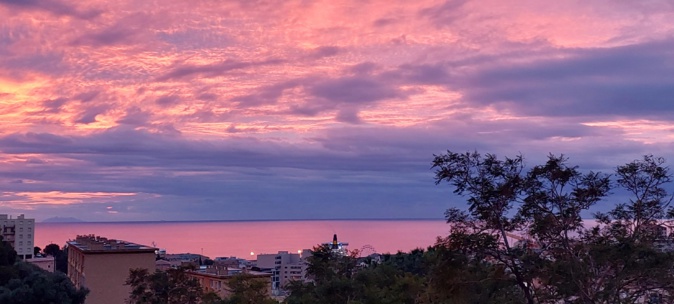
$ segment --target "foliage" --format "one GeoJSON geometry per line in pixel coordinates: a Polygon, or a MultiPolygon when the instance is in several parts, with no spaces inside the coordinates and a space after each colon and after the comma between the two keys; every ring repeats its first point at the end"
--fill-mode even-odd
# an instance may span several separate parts
{"type": "Polygon", "coordinates": [[[550,155],[544,165],[534,166],[524,173],[523,156],[501,160],[490,154],[483,156],[476,152],[460,154],[449,151],[434,158],[433,166],[436,170],[436,183],[448,182],[455,188],[454,193],[468,196],[468,211],[455,208],[446,211],[447,220],[452,226],[452,232],[444,241],[448,248],[463,251],[469,258],[469,265],[482,261],[503,267],[520,292],[522,301],[528,303],[633,303],[646,300],[654,293],[667,302],[674,302],[674,254],[674,241],[664,233],[670,222],[665,219],[673,214],[669,205],[672,199],[663,186],[672,179],[662,158],[648,156],[616,168],[615,181],[607,174],[591,172],[582,173],[577,167],[568,165],[567,157],[550,155]],[[596,213],[597,225],[584,223],[582,216],[614,190],[631,193],[632,197],[628,202],[617,204],[609,213],[596,213]]]}
{"type": "Polygon", "coordinates": [[[41,269],[34,265],[22,262],[19,262],[9,268],[2,269],[3,277],[9,275],[9,280],[0,284],[0,303],[7,304],[49,304],[53,303],[74,304],[83,304],[88,291],[85,289],[76,289],[69,279],[63,273],[51,273],[41,269]]]}
{"type": "Polygon", "coordinates": [[[59,245],[51,243],[51,244],[46,245],[44,249],[43,250],[44,255],[47,256],[47,255],[57,257],[55,256],[59,255],[62,251],[59,245]]]}
{"type": "Polygon", "coordinates": [[[17,253],[16,252],[13,248],[10,243],[4,241],[2,236],[0,236],[0,267],[13,265],[16,261],[17,257],[17,253]]]}
{"type": "Polygon", "coordinates": [[[284,303],[293,304],[326,303],[388,304],[475,303],[497,303],[501,304],[518,303],[517,299],[522,297],[518,289],[513,288],[514,282],[499,266],[471,259],[461,251],[450,249],[443,240],[439,240],[438,244],[425,250],[415,249],[408,253],[400,252],[381,256],[381,262],[363,265],[354,255],[325,254],[330,250],[320,247],[313,248],[315,255],[308,259],[309,272],[311,276],[319,279],[308,282],[292,282],[287,288],[290,292],[284,303]],[[316,277],[317,272],[322,275],[316,277]]]}
{"type": "Polygon", "coordinates": [[[231,277],[228,282],[228,287],[231,293],[231,296],[219,303],[226,304],[277,304],[278,302],[269,297],[269,293],[270,283],[268,279],[262,280],[257,279],[256,277],[248,274],[242,273],[231,277]]]}
{"type": "Polygon", "coordinates": [[[55,270],[67,274],[68,270],[68,249],[67,245],[62,248],[61,249],[59,245],[51,243],[51,244],[46,245],[42,252],[43,256],[53,256],[55,261],[55,267],[54,265],[55,270]]]}
{"type": "Polygon", "coordinates": [[[130,270],[130,274],[126,281],[126,285],[130,285],[132,290],[127,303],[134,304],[193,304],[200,303],[203,295],[203,292],[197,280],[187,275],[183,269],[171,269],[167,271],[157,271],[151,275],[147,269],[138,268],[130,270]]]}

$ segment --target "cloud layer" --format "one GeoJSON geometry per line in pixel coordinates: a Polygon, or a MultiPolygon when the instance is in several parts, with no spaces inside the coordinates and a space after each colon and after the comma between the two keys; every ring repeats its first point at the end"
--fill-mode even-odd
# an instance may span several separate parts
{"type": "Polygon", "coordinates": [[[672,159],[674,75],[674,6],[664,0],[634,2],[606,0],[580,4],[570,2],[433,0],[411,1],[164,1],[159,3],[131,1],[0,1],[0,133],[0,207],[3,213],[26,213],[39,219],[54,216],[72,216],[95,221],[142,220],[440,217],[445,208],[463,203],[445,187],[434,186],[429,166],[433,155],[448,149],[455,151],[471,150],[508,155],[522,153],[535,163],[550,153],[564,153],[583,168],[610,171],[612,167],[650,153],[672,159]]]}

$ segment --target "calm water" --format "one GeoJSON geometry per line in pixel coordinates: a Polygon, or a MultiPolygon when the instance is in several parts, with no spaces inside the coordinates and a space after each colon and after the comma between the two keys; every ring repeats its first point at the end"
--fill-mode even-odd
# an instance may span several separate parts
{"type": "Polygon", "coordinates": [[[67,241],[74,238],[79,234],[93,234],[148,245],[156,244],[157,247],[166,249],[168,253],[201,253],[212,258],[223,256],[234,256],[251,259],[251,253],[274,253],[280,250],[294,252],[301,249],[310,248],[318,244],[331,241],[334,233],[338,234],[340,242],[349,242],[349,249],[360,249],[367,245],[372,246],[379,253],[407,251],[420,247],[424,248],[434,243],[436,237],[448,234],[449,226],[442,220],[318,220],[314,221],[250,221],[228,222],[158,222],[92,223],[36,223],[35,245],[42,248],[51,242],[62,246],[67,241]]]}

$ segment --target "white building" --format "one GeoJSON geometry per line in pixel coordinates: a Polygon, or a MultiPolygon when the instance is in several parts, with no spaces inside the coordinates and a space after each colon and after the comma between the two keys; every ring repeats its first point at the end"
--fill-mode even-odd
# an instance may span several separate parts
{"type": "Polygon", "coordinates": [[[15,219],[6,214],[0,214],[0,231],[2,234],[3,240],[11,244],[17,253],[19,258],[24,259],[29,259],[33,257],[34,249],[34,242],[35,220],[25,218],[23,214],[20,215],[15,219]]]}
{"type": "Polygon", "coordinates": [[[271,269],[272,275],[272,290],[273,294],[278,295],[282,293],[285,286],[287,284],[291,281],[304,281],[306,277],[306,264],[304,261],[305,258],[311,255],[311,251],[306,249],[297,253],[290,253],[287,251],[280,251],[276,254],[261,254],[257,255],[257,262],[256,266],[262,270],[267,269],[271,269]]]}

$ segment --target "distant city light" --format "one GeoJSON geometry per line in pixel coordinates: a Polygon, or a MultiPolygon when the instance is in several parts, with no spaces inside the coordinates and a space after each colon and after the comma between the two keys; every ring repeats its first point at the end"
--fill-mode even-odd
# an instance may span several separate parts
{"type": "Polygon", "coordinates": [[[253,256],[254,254],[253,250],[252,252],[251,250],[250,255],[253,256]]]}

